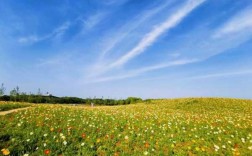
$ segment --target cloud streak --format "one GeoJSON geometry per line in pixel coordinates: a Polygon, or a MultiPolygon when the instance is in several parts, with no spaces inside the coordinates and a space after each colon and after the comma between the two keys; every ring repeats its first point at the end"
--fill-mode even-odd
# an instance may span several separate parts
{"type": "Polygon", "coordinates": [[[50,33],[46,35],[42,36],[33,35],[26,37],[22,37],[18,39],[18,42],[22,44],[30,44],[53,38],[57,39],[60,38],[71,25],[71,23],[70,22],[66,22],[59,27],[55,29],[50,33]]]}
{"type": "Polygon", "coordinates": [[[214,33],[213,38],[219,38],[227,35],[232,34],[238,33],[242,31],[252,30],[252,6],[251,6],[249,7],[248,7],[244,10],[241,12],[237,14],[226,23],[214,33]]]}
{"type": "Polygon", "coordinates": [[[191,1],[187,1],[186,4],[171,16],[166,20],[162,23],[154,28],[152,31],[145,35],[142,39],[135,47],[120,58],[116,61],[107,66],[110,68],[113,68],[124,65],[125,64],[131,59],[141,54],[142,53],[150,46],[165,32],[166,32],[177,25],[178,24],[193,10],[196,8],[206,0],[189,0],[191,1]]]}
{"type": "Polygon", "coordinates": [[[252,70],[245,70],[243,71],[237,71],[222,73],[207,74],[205,75],[195,76],[187,78],[188,79],[203,79],[216,78],[223,77],[236,76],[243,75],[252,74],[252,70]]]}
{"type": "Polygon", "coordinates": [[[138,76],[141,74],[152,71],[164,68],[166,68],[170,67],[183,65],[193,63],[199,61],[196,59],[181,59],[173,61],[172,61],[168,63],[162,63],[150,66],[149,66],[142,68],[126,72],[128,73],[126,74],[119,75],[104,77],[96,78],[89,81],[87,82],[95,83],[100,82],[104,82],[109,81],[122,79],[129,78],[133,77],[138,76]]]}
{"type": "Polygon", "coordinates": [[[146,11],[142,14],[140,15],[132,21],[130,21],[127,23],[122,27],[121,27],[111,40],[108,43],[107,40],[108,40],[106,37],[106,46],[102,52],[101,54],[101,58],[102,58],[107,54],[119,43],[128,36],[128,34],[135,30],[136,29],[142,24],[168,6],[173,3],[173,0],[169,1],[167,1],[163,3],[159,6],[150,10],[146,11]]]}

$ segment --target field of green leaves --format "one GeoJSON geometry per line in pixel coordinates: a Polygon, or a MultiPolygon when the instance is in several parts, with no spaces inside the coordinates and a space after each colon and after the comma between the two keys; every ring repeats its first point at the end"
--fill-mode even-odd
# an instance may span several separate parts
{"type": "Polygon", "coordinates": [[[1,102],[0,105],[0,113],[2,111],[6,111],[14,109],[27,107],[31,106],[31,104],[23,103],[17,103],[5,102],[1,102]]]}
{"type": "Polygon", "coordinates": [[[153,100],[150,104],[143,103],[119,106],[101,106],[93,108],[89,107],[54,105],[38,105],[29,109],[10,114],[4,116],[0,116],[0,146],[1,154],[6,155],[22,155],[27,156],[48,155],[57,156],[61,155],[65,156],[88,155],[110,155],[114,156],[133,155],[251,155],[252,151],[252,100],[225,99],[217,98],[187,98],[185,99],[161,100],[153,100]]]}

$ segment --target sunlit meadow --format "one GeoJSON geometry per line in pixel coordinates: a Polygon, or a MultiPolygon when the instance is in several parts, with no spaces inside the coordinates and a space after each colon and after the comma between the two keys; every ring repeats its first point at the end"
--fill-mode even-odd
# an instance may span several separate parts
{"type": "Polygon", "coordinates": [[[81,155],[112,155],[116,156],[123,155],[251,155],[252,151],[252,100],[225,99],[217,98],[188,98],[186,99],[160,100],[154,100],[149,103],[143,103],[119,106],[99,106],[95,107],[83,106],[49,105],[37,105],[28,109],[0,117],[0,147],[2,155],[62,155],[70,156],[81,155]]]}

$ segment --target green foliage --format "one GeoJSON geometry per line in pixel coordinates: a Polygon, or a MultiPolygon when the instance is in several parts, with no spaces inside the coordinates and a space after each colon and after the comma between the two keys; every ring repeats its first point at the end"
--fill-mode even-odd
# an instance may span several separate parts
{"type": "MultiPolygon", "coordinates": [[[[12,90],[10,91],[10,95],[3,96],[0,96],[0,101],[10,101],[21,102],[38,103],[42,103],[61,104],[89,104],[89,106],[92,102],[95,105],[106,105],[110,106],[119,105],[124,105],[129,104],[140,103],[144,101],[140,98],[136,97],[129,97],[126,99],[118,99],[120,100],[113,99],[93,98],[94,99],[89,98],[83,99],[84,98],[72,97],[58,97],[50,95],[46,96],[42,94],[41,90],[39,87],[37,94],[26,94],[25,92],[21,92],[19,87],[17,86],[12,90]]],[[[2,94],[4,93],[5,89],[2,83],[2,86],[0,90],[0,95],[1,95],[1,91],[2,89],[2,94]]]]}
{"type": "Polygon", "coordinates": [[[2,82],[0,89],[0,96],[3,96],[5,92],[6,88],[5,88],[3,83],[2,82]]]}
{"type": "Polygon", "coordinates": [[[12,103],[6,102],[8,103],[0,103],[0,112],[3,111],[11,110],[14,109],[28,107],[32,105],[30,104],[16,103],[12,103]]]}

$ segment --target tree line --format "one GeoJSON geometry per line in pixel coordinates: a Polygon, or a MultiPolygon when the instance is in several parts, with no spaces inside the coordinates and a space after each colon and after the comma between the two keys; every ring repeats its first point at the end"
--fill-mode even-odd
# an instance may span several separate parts
{"type": "Polygon", "coordinates": [[[118,99],[120,100],[114,99],[94,98],[88,98],[68,97],[60,97],[54,96],[50,94],[43,95],[40,89],[39,88],[37,94],[31,93],[27,94],[26,92],[21,92],[19,87],[18,86],[11,90],[8,96],[5,93],[6,89],[4,85],[5,84],[1,84],[0,91],[0,101],[9,101],[22,102],[37,103],[41,103],[60,104],[92,104],[92,103],[96,105],[111,105],[109,106],[116,105],[123,105],[136,103],[141,102],[149,102],[149,100],[142,100],[141,98],[135,97],[129,97],[126,99],[118,99]]]}

